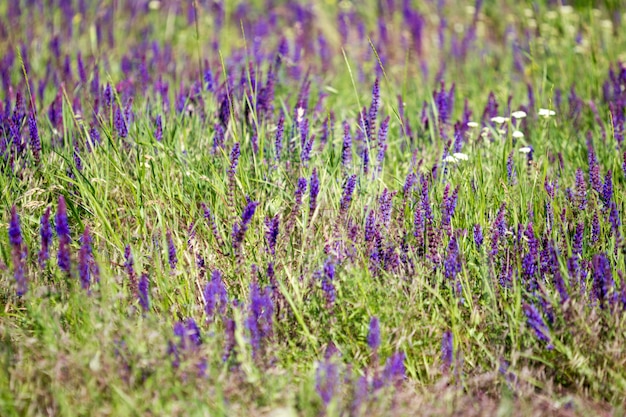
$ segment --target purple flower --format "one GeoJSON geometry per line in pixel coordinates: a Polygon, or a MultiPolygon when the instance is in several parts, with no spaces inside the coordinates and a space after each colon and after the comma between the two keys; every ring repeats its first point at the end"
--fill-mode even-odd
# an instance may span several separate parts
{"type": "Polygon", "coordinates": [[[582,222],[577,224],[572,247],[572,252],[574,256],[582,256],[583,244],[584,227],[584,223],[582,222]]]}
{"type": "Polygon", "coordinates": [[[397,386],[397,385],[403,381],[406,376],[405,373],[406,372],[404,363],[405,357],[404,352],[397,352],[387,359],[383,372],[383,378],[385,385],[389,385],[393,384],[397,386]]]}
{"type": "Polygon", "coordinates": [[[223,247],[224,243],[222,238],[219,232],[217,224],[214,216],[204,202],[200,204],[203,209],[205,218],[208,222],[211,229],[213,235],[217,242],[219,247],[223,247]]]}
{"type": "Polygon", "coordinates": [[[354,191],[356,184],[356,175],[351,175],[348,179],[344,187],[342,197],[340,203],[340,211],[339,218],[343,217],[347,212],[350,206],[352,199],[352,195],[354,191]]]}
{"type": "Polygon", "coordinates": [[[12,205],[11,213],[11,217],[8,230],[9,234],[9,241],[11,246],[14,275],[17,286],[17,296],[23,296],[27,291],[27,283],[25,275],[25,266],[26,248],[23,242],[19,217],[16,211],[16,207],[12,205]]]}
{"type": "Polygon", "coordinates": [[[343,122],[344,132],[343,140],[342,157],[342,163],[344,167],[349,167],[352,157],[352,139],[350,131],[350,127],[346,120],[343,122]]]}
{"type": "Polygon", "coordinates": [[[28,124],[30,135],[30,143],[31,149],[36,163],[38,166],[40,162],[41,144],[35,116],[33,112],[30,112],[28,119],[28,124]]]}
{"type": "Polygon", "coordinates": [[[367,338],[367,343],[371,350],[375,352],[377,351],[379,347],[381,342],[380,329],[379,319],[376,317],[371,317],[369,325],[369,330],[367,338]]]}
{"type": "Polygon", "coordinates": [[[228,194],[228,205],[233,211],[235,210],[234,203],[234,196],[236,184],[235,179],[236,172],[240,155],[240,145],[237,141],[232,148],[230,155],[230,166],[228,172],[228,181],[229,185],[228,194]]]}
{"type": "Polygon", "coordinates": [[[507,169],[507,176],[509,184],[516,184],[516,179],[514,167],[513,163],[514,163],[513,157],[514,155],[514,151],[511,151],[508,156],[506,165],[507,169]]]}
{"type": "Polygon", "coordinates": [[[335,265],[331,259],[326,259],[323,269],[323,272],[316,273],[321,280],[321,285],[325,296],[328,310],[333,308],[336,298],[336,290],[333,282],[335,277],[335,265]]]}
{"type": "Polygon", "coordinates": [[[52,238],[52,230],[50,222],[50,218],[51,210],[48,206],[41,218],[40,222],[40,226],[41,248],[38,256],[40,268],[44,268],[49,258],[49,248],[51,244],[52,238]]]}
{"type": "Polygon", "coordinates": [[[254,201],[249,201],[242,214],[241,220],[233,225],[232,234],[232,247],[236,255],[240,253],[241,246],[246,232],[249,226],[256,209],[259,203],[254,201]]]}
{"type": "Polygon", "coordinates": [[[250,334],[250,341],[254,357],[257,358],[261,350],[263,341],[272,336],[273,332],[273,319],[274,307],[271,295],[271,290],[268,286],[264,291],[260,289],[257,283],[253,282],[250,286],[250,299],[249,312],[246,324],[250,334]]]}
{"type": "Polygon", "coordinates": [[[265,235],[269,252],[273,255],[275,255],[275,247],[277,242],[277,238],[279,233],[279,225],[280,219],[278,214],[273,217],[266,217],[265,220],[266,231],[265,235]]]}
{"type": "Polygon", "coordinates": [[[92,281],[91,272],[92,268],[91,266],[94,262],[91,243],[92,240],[89,232],[89,228],[87,225],[81,238],[81,245],[79,253],[78,266],[78,270],[82,288],[86,290],[89,290],[92,281]]]}
{"type": "Polygon", "coordinates": [[[593,290],[593,296],[598,302],[601,308],[604,308],[609,300],[609,296],[614,287],[614,282],[610,262],[604,253],[601,253],[593,256],[592,262],[593,290]]]}
{"type": "Polygon", "coordinates": [[[444,263],[444,274],[447,279],[451,281],[457,278],[457,274],[461,272],[461,262],[456,237],[452,236],[449,242],[447,250],[447,257],[444,263]]]}
{"type": "Polygon", "coordinates": [[[166,236],[168,247],[168,259],[171,270],[175,270],[177,262],[178,262],[176,250],[173,240],[172,235],[170,230],[168,229],[166,232],[166,236]]]}
{"type": "Polygon", "coordinates": [[[146,273],[142,273],[138,286],[138,301],[144,312],[150,311],[150,281],[148,276],[146,273]]]}
{"type": "Polygon", "coordinates": [[[523,303],[523,311],[526,316],[528,325],[535,333],[538,339],[547,343],[547,349],[549,350],[553,349],[553,344],[552,346],[549,330],[542,316],[535,306],[527,303],[523,303]]]}
{"type": "Polygon", "coordinates": [[[339,371],[336,365],[329,360],[326,360],[318,365],[316,372],[316,389],[326,408],[335,395],[339,384],[339,371]]]}
{"type": "Polygon", "coordinates": [[[454,355],[453,344],[453,336],[452,331],[448,330],[443,333],[441,348],[442,360],[442,368],[445,373],[449,372],[450,368],[451,368],[454,355]]]}
{"type": "Polygon", "coordinates": [[[603,202],[605,206],[609,206],[610,203],[613,196],[613,191],[612,172],[609,170],[606,174],[601,197],[602,201],[603,202]]]}
{"type": "Polygon", "coordinates": [[[379,80],[377,77],[372,89],[372,100],[371,105],[369,111],[369,115],[368,122],[366,126],[367,128],[366,132],[369,140],[374,141],[375,128],[378,111],[380,96],[379,80]]]}
{"type": "Polygon", "coordinates": [[[600,226],[599,219],[597,211],[594,211],[594,215],[592,221],[591,239],[591,243],[594,244],[598,241],[600,233],[600,226]]]}
{"type": "Polygon", "coordinates": [[[114,120],[114,125],[118,135],[121,138],[126,138],[128,135],[128,131],[127,122],[124,115],[123,111],[121,110],[119,106],[116,106],[114,120]]]}
{"type": "Polygon", "coordinates": [[[278,162],[281,158],[283,146],[283,142],[284,126],[285,119],[283,114],[281,114],[278,121],[277,126],[275,140],[275,145],[276,159],[278,162]]]}
{"type": "Polygon", "coordinates": [[[309,182],[309,218],[312,217],[317,207],[317,197],[319,193],[319,180],[317,172],[317,168],[314,168],[311,176],[309,182]]]}
{"type": "Polygon", "coordinates": [[[71,240],[67,214],[66,204],[63,195],[59,196],[57,212],[55,219],[56,231],[59,241],[59,246],[57,258],[59,268],[69,274],[71,265],[70,256],[70,247],[71,240]]]}
{"type": "Polygon", "coordinates": [[[475,224],[473,230],[473,232],[474,242],[477,248],[480,249],[483,243],[484,239],[482,230],[480,224],[475,224]]]}
{"type": "Polygon", "coordinates": [[[131,250],[130,245],[126,245],[124,253],[125,263],[124,261],[124,266],[126,270],[129,279],[132,295],[137,296],[138,294],[137,279],[135,270],[134,269],[134,261],[131,250]]]}
{"type": "Polygon", "coordinates": [[[216,313],[219,313],[223,317],[226,311],[226,308],[228,304],[228,297],[225,285],[224,285],[220,271],[216,269],[213,272],[210,280],[205,287],[204,291],[205,307],[205,312],[207,317],[207,321],[212,321],[214,318],[216,313]]]}
{"type": "Polygon", "coordinates": [[[587,205],[587,188],[583,172],[579,167],[576,172],[575,178],[576,188],[576,202],[579,210],[585,210],[587,205]]]}
{"type": "Polygon", "coordinates": [[[155,127],[155,133],[154,133],[156,141],[160,142],[162,141],[163,133],[162,118],[160,114],[156,116],[155,127]]]}

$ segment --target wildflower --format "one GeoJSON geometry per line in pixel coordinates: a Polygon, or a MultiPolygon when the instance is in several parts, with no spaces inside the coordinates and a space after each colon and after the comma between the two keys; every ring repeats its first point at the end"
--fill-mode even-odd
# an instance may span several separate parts
{"type": "Polygon", "coordinates": [[[138,301],[144,312],[150,311],[150,296],[149,298],[150,290],[149,276],[145,273],[142,273],[138,286],[138,301]]]}
{"type": "Polygon", "coordinates": [[[246,325],[250,333],[250,341],[252,348],[253,354],[256,358],[260,352],[263,340],[271,337],[273,329],[273,318],[274,306],[271,297],[271,290],[268,286],[264,291],[259,288],[257,283],[253,282],[250,286],[250,297],[249,314],[246,323],[246,325]]]}
{"type": "Polygon", "coordinates": [[[350,132],[350,126],[345,120],[343,124],[344,130],[343,142],[342,157],[342,163],[346,168],[350,164],[352,156],[352,140],[350,132]]]}
{"type": "Polygon", "coordinates": [[[388,385],[392,384],[397,385],[406,377],[405,372],[406,372],[404,363],[405,357],[404,352],[397,352],[387,359],[383,372],[383,378],[384,382],[388,385]]]}
{"type": "Polygon", "coordinates": [[[556,112],[553,110],[542,108],[540,108],[538,112],[538,115],[545,118],[548,118],[552,116],[556,115],[556,112]]]}
{"type": "Polygon", "coordinates": [[[166,232],[166,236],[168,247],[168,259],[170,266],[171,269],[174,270],[178,261],[176,251],[171,232],[172,231],[168,229],[166,232]]]}
{"type": "Polygon", "coordinates": [[[452,331],[448,330],[443,333],[441,346],[442,362],[442,368],[445,373],[449,372],[451,367],[454,355],[453,346],[453,336],[452,331]]]}
{"type": "Polygon", "coordinates": [[[526,317],[528,326],[533,329],[538,339],[547,343],[547,349],[552,351],[553,347],[551,342],[551,338],[549,332],[549,330],[543,318],[539,312],[533,304],[523,303],[523,310],[526,317]]]}
{"type": "Polygon", "coordinates": [[[226,308],[228,304],[228,297],[226,289],[222,279],[222,275],[219,270],[214,270],[211,276],[211,280],[206,285],[204,290],[205,308],[205,312],[207,317],[207,321],[212,321],[214,318],[216,313],[219,313],[223,317],[226,311],[226,308]]]}
{"type": "Polygon", "coordinates": [[[351,175],[348,179],[344,187],[342,197],[340,203],[340,217],[346,214],[350,206],[352,199],[352,195],[354,191],[356,184],[356,175],[351,175]]]}
{"type": "Polygon", "coordinates": [[[377,351],[379,347],[381,342],[380,337],[380,330],[379,319],[376,317],[371,317],[369,325],[369,330],[367,338],[367,343],[371,350],[375,352],[377,351]]]}
{"type": "Polygon", "coordinates": [[[329,360],[326,360],[318,365],[316,372],[316,391],[321,398],[325,406],[327,407],[335,394],[339,383],[339,371],[336,365],[329,360]]]}
{"type": "Polygon", "coordinates": [[[94,262],[93,257],[91,243],[91,237],[89,232],[89,228],[87,225],[81,238],[81,247],[79,252],[78,267],[79,276],[81,283],[82,289],[89,290],[91,283],[91,264],[94,262]]]}
{"type": "Polygon", "coordinates": [[[241,220],[233,225],[232,232],[232,247],[235,253],[239,254],[244,237],[247,230],[249,226],[256,209],[259,203],[254,201],[249,201],[242,214],[241,220]]]}
{"type": "Polygon", "coordinates": [[[519,110],[521,111],[516,111],[512,113],[511,112],[511,117],[515,118],[516,119],[522,119],[527,117],[527,113],[524,111],[523,111],[519,110]]]}
{"type": "Polygon", "coordinates": [[[41,248],[38,255],[39,264],[41,268],[45,267],[46,263],[49,258],[49,248],[51,243],[52,237],[52,229],[50,223],[50,215],[51,209],[47,206],[46,210],[42,216],[40,222],[40,226],[41,248]]]}
{"type": "Polygon", "coordinates": [[[280,160],[282,153],[283,143],[284,123],[285,119],[283,114],[281,114],[277,125],[275,139],[275,143],[276,161],[280,160]]]}
{"type": "Polygon", "coordinates": [[[469,122],[467,122],[467,126],[471,128],[475,128],[479,126],[479,123],[471,121],[469,122]]]}
{"type": "Polygon", "coordinates": [[[317,168],[314,168],[311,177],[309,181],[309,218],[312,217],[317,207],[317,198],[319,191],[319,180],[317,172],[317,168]]]}
{"type": "Polygon", "coordinates": [[[452,155],[447,155],[443,160],[444,162],[451,163],[456,163],[459,161],[452,155]]]}
{"type": "Polygon", "coordinates": [[[69,274],[70,270],[70,247],[71,240],[68,222],[66,204],[63,195],[59,196],[57,212],[55,219],[56,228],[56,232],[59,239],[59,246],[57,258],[59,268],[69,274]]]}
{"type": "Polygon", "coordinates": [[[509,118],[500,116],[495,116],[497,117],[492,117],[490,120],[495,123],[498,124],[503,124],[509,120],[509,118]]]}
{"type": "Polygon", "coordinates": [[[468,155],[467,155],[463,153],[457,152],[453,154],[453,157],[458,161],[466,161],[469,159],[468,155]]]}
{"type": "Polygon", "coordinates": [[[124,261],[124,266],[126,270],[129,280],[132,294],[136,297],[138,293],[137,280],[136,274],[134,268],[134,261],[131,250],[130,245],[126,245],[124,253],[125,263],[124,261]]]}
{"type": "Polygon", "coordinates": [[[594,255],[592,262],[593,290],[593,297],[598,301],[601,308],[604,308],[609,300],[609,296],[614,287],[614,282],[610,262],[604,253],[594,255]]]}
{"type": "Polygon", "coordinates": [[[160,114],[156,117],[155,125],[156,125],[154,136],[155,134],[155,139],[159,142],[163,141],[162,140],[163,133],[162,118],[160,114]]]}
{"type": "Polygon", "coordinates": [[[482,245],[484,239],[482,230],[480,225],[475,223],[473,231],[474,243],[479,250],[482,245]]]}
{"type": "Polygon", "coordinates": [[[367,134],[370,141],[374,141],[375,127],[378,110],[380,97],[379,79],[377,77],[373,86],[372,91],[372,100],[371,105],[369,111],[369,115],[367,127],[367,134]]]}
{"type": "Polygon", "coordinates": [[[527,147],[523,147],[518,150],[520,153],[527,154],[531,153],[533,151],[532,147],[526,146],[527,147]]]}
{"type": "Polygon", "coordinates": [[[41,143],[38,130],[35,116],[33,112],[30,112],[28,119],[28,124],[30,136],[30,142],[31,148],[35,161],[37,165],[40,163],[41,143]]]}
{"type": "Polygon", "coordinates": [[[323,269],[323,274],[321,277],[322,282],[321,283],[322,289],[325,295],[327,303],[327,306],[330,310],[334,304],[336,297],[336,290],[333,282],[335,277],[335,266],[331,259],[326,259],[323,269]]]}
{"type": "Polygon", "coordinates": [[[612,175],[611,170],[609,170],[606,175],[601,196],[601,199],[605,206],[609,205],[613,196],[613,188],[612,175]]]}
{"type": "Polygon", "coordinates": [[[21,296],[25,294],[27,290],[27,283],[25,275],[25,266],[26,248],[23,242],[19,217],[16,211],[16,207],[12,205],[11,213],[11,217],[8,230],[9,234],[9,240],[11,245],[14,276],[17,286],[17,295],[21,296]]]}
{"type": "Polygon", "coordinates": [[[265,235],[269,252],[273,255],[275,255],[275,248],[279,231],[279,216],[278,214],[273,217],[266,217],[265,220],[266,231],[265,235]]]}
{"type": "MultiPolygon", "coordinates": [[[[524,137],[524,133],[518,130],[516,130],[512,132],[512,137],[518,139],[520,139],[524,137]]],[[[525,149],[527,148],[523,148],[521,149],[525,149]]],[[[527,153],[529,152],[524,152],[527,153]]]]}

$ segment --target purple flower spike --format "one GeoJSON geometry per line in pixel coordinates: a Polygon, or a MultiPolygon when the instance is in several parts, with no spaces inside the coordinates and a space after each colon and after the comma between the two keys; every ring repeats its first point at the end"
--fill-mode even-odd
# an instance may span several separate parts
{"type": "Polygon", "coordinates": [[[205,305],[205,312],[207,317],[207,321],[212,321],[214,318],[216,313],[223,317],[226,311],[226,308],[228,304],[228,297],[226,289],[222,279],[222,275],[218,269],[212,272],[211,280],[207,284],[204,291],[205,305]]]}
{"type": "Polygon", "coordinates": [[[51,243],[53,234],[50,222],[50,217],[51,211],[50,207],[47,207],[46,210],[42,216],[40,222],[40,226],[41,248],[38,256],[40,268],[44,268],[49,258],[49,250],[51,243]]]}
{"type": "Polygon", "coordinates": [[[551,342],[551,338],[549,332],[549,330],[542,316],[533,304],[523,303],[523,311],[527,318],[527,323],[529,327],[533,329],[538,339],[547,343],[547,349],[550,350],[554,347],[551,342]]]}
{"type": "Polygon", "coordinates": [[[59,247],[57,257],[58,265],[61,270],[69,274],[71,265],[70,256],[70,246],[71,240],[67,214],[67,209],[64,197],[59,195],[57,213],[55,218],[56,232],[59,239],[59,247]]]}
{"type": "Polygon", "coordinates": [[[483,233],[480,224],[475,224],[474,226],[473,233],[474,241],[477,248],[480,249],[483,243],[484,239],[483,233]]]}
{"type": "Polygon", "coordinates": [[[11,211],[11,217],[9,225],[9,239],[12,251],[12,257],[14,273],[14,277],[17,285],[17,296],[23,296],[27,291],[27,283],[25,275],[25,265],[26,249],[23,243],[19,216],[16,211],[16,207],[14,205],[11,211]]]}
{"type": "Polygon", "coordinates": [[[442,357],[442,368],[444,373],[448,373],[452,365],[454,355],[453,346],[453,336],[452,331],[448,330],[443,334],[441,347],[442,357]]]}
{"type": "Polygon", "coordinates": [[[79,253],[78,266],[78,270],[82,288],[86,290],[89,290],[92,281],[91,272],[91,266],[94,262],[93,258],[91,242],[92,241],[88,226],[86,226],[83,234],[81,237],[81,245],[79,253]]]}
{"type": "Polygon", "coordinates": [[[324,404],[327,408],[335,394],[339,383],[339,371],[336,365],[329,360],[325,360],[327,361],[320,363],[316,371],[316,389],[324,404]]]}
{"type": "Polygon", "coordinates": [[[275,256],[275,249],[279,232],[279,225],[280,219],[278,214],[273,217],[266,217],[265,222],[266,230],[266,234],[265,234],[267,242],[268,249],[271,254],[275,256]]]}
{"type": "Polygon", "coordinates": [[[162,142],[163,132],[162,119],[161,115],[156,116],[155,126],[156,124],[155,131],[155,138],[158,142],[162,142]]]}
{"type": "Polygon", "coordinates": [[[124,266],[126,270],[129,280],[132,294],[135,296],[138,296],[138,292],[137,281],[136,273],[134,269],[134,261],[131,250],[130,245],[125,246],[124,256],[125,260],[124,266]]]}
{"type": "Polygon", "coordinates": [[[404,352],[397,352],[387,359],[383,373],[383,379],[386,385],[394,385],[398,386],[406,377],[406,371],[404,363],[405,357],[404,352]]]}
{"type": "Polygon", "coordinates": [[[250,286],[250,297],[249,314],[246,323],[248,329],[250,333],[250,341],[254,357],[258,358],[264,341],[271,337],[273,333],[273,317],[274,307],[271,295],[271,290],[268,286],[264,291],[259,288],[257,284],[253,282],[250,286]]]}
{"type": "Polygon", "coordinates": [[[344,167],[348,167],[350,165],[352,157],[352,139],[350,131],[350,126],[345,120],[343,124],[344,130],[343,142],[342,155],[342,163],[344,167]]]}
{"type": "Polygon", "coordinates": [[[351,175],[348,179],[344,187],[342,197],[340,203],[340,217],[343,217],[347,212],[350,206],[352,199],[352,195],[354,191],[356,184],[356,175],[351,175]]]}
{"type": "Polygon", "coordinates": [[[369,325],[369,330],[367,338],[367,343],[371,350],[375,352],[377,351],[381,343],[379,318],[375,317],[371,317],[369,325]]]}
{"type": "Polygon", "coordinates": [[[317,207],[317,197],[319,193],[319,180],[317,170],[317,168],[314,168],[309,182],[309,218],[312,217],[317,207]]]}
{"type": "Polygon", "coordinates": [[[254,201],[249,201],[241,216],[241,220],[233,225],[232,234],[232,247],[235,253],[235,254],[239,255],[245,234],[249,226],[256,209],[259,203],[254,201]]]}
{"type": "Polygon", "coordinates": [[[178,262],[176,250],[173,240],[172,235],[170,230],[168,229],[166,233],[166,237],[168,246],[168,259],[171,270],[175,270],[177,262],[178,262]]]}
{"type": "Polygon", "coordinates": [[[144,312],[150,312],[150,283],[148,275],[144,272],[141,276],[138,286],[138,301],[144,312]]]}
{"type": "Polygon", "coordinates": [[[31,111],[28,118],[28,124],[30,136],[30,144],[34,159],[38,166],[40,162],[41,144],[35,116],[31,111]]]}

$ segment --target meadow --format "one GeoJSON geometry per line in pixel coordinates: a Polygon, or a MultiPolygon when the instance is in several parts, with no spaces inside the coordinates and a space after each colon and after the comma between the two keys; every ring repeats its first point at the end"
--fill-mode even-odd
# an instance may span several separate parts
{"type": "Polygon", "coordinates": [[[619,1],[584,2],[477,0],[252,1],[198,0],[17,0],[0,2],[0,415],[5,416],[410,416],[623,416],[626,412],[626,230],[622,220],[626,212],[626,33],[619,1]]]}

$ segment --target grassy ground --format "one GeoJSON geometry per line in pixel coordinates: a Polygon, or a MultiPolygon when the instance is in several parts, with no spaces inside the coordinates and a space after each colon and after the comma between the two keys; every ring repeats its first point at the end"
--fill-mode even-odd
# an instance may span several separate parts
{"type": "Polygon", "coordinates": [[[249,2],[31,2],[0,4],[1,97],[0,114],[0,187],[4,208],[0,213],[0,415],[201,415],[334,416],[381,415],[625,415],[626,335],[625,231],[626,154],[623,142],[626,101],[626,36],[617,4],[567,6],[484,1],[469,7],[466,2],[249,2]]]}

